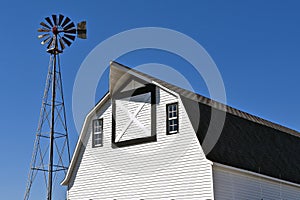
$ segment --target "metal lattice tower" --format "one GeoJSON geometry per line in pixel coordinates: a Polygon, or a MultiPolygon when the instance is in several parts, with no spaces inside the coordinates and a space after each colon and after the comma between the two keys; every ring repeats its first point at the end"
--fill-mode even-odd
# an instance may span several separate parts
{"type": "MultiPolygon", "coordinates": [[[[69,18],[62,15],[52,15],[52,20],[48,17],[45,18],[46,22],[42,22],[39,24],[43,27],[38,29],[39,32],[45,32],[37,37],[41,38],[45,38],[40,44],[47,44],[47,52],[50,53],[50,60],[42,104],[32,157],[24,199],[24,200],[28,200],[31,193],[45,189],[46,195],[46,199],[50,200],[54,199],[53,191],[54,191],[56,187],[60,187],[60,183],[65,175],[70,161],[70,155],[67,125],[62,83],[60,60],[59,56],[63,51],[66,45],[70,46],[76,35],[80,38],[85,39],[86,37],[86,23],[85,21],[78,23],[76,28],[74,23],[69,18]],[[44,188],[41,188],[43,184],[44,188]]],[[[39,200],[44,197],[39,196],[39,200]]]]}

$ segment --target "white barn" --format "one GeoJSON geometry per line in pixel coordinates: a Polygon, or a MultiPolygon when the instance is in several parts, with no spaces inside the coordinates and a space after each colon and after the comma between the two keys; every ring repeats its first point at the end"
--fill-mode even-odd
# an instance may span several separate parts
{"type": "Polygon", "coordinates": [[[283,199],[292,200],[300,199],[300,136],[298,132],[211,100],[202,96],[180,88],[112,61],[110,68],[110,90],[87,115],[72,159],[66,176],[62,183],[68,187],[67,194],[67,200],[130,199],[206,199],[227,200],[235,199],[239,200],[248,199],[266,200],[283,199]],[[226,116],[223,130],[217,142],[209,153],[205,153],[202,146],[208,127],[212,111],[226,116]]]}

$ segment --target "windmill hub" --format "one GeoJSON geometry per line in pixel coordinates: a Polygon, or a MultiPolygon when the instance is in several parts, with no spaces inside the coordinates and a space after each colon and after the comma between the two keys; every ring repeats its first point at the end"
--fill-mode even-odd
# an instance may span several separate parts
{"type": "Polygon", "coordinates": [[[56,35],[59,33],[57,26],[54,26],[52,29],[53,34],[56,35]]]}

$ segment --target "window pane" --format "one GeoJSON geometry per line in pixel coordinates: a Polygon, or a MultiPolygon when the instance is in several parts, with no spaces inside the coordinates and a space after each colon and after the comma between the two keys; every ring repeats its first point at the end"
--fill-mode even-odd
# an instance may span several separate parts
{"type": "Polygon", "coordinates": [[[101,145],[102,143],[101,139],[98,139],[94,140],[94,145],[101,145]]]}
{"type": "Polygon", "coordinates": [[[174,110],[173,108],[174,112],[177,112],[177,104],[174,104],[174,110]]]}
{"type": "Polygon", "coordinates": [[[100,134],[95,134],[94,137],[95,141],[96,140],[100,138],[100,134]]]}
{"type": "Polygon", "coordinates": [[[178,122],[178,119],[176,119],[178,118],[174,119],[174,124],[176,124],[177,126],[178,122]]]}

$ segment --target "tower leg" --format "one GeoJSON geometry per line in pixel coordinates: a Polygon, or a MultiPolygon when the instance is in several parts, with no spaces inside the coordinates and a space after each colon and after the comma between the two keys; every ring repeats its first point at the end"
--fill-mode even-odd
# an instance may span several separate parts
{"type": "Polygon", "coordinates": [[[53,167],[53,153],[54,135],[55,116],[55,108],[56,90],[56,53],[54,53],[53,56],[53,60],[52,79],[52,91],[51,110],[51,115],[50,134],[50,143],[49,156],[48,175],[48,183],[47,194],[48,192],[47,200],[52,200],[52,183],[53,175],[52,177],[53,167]]]}

